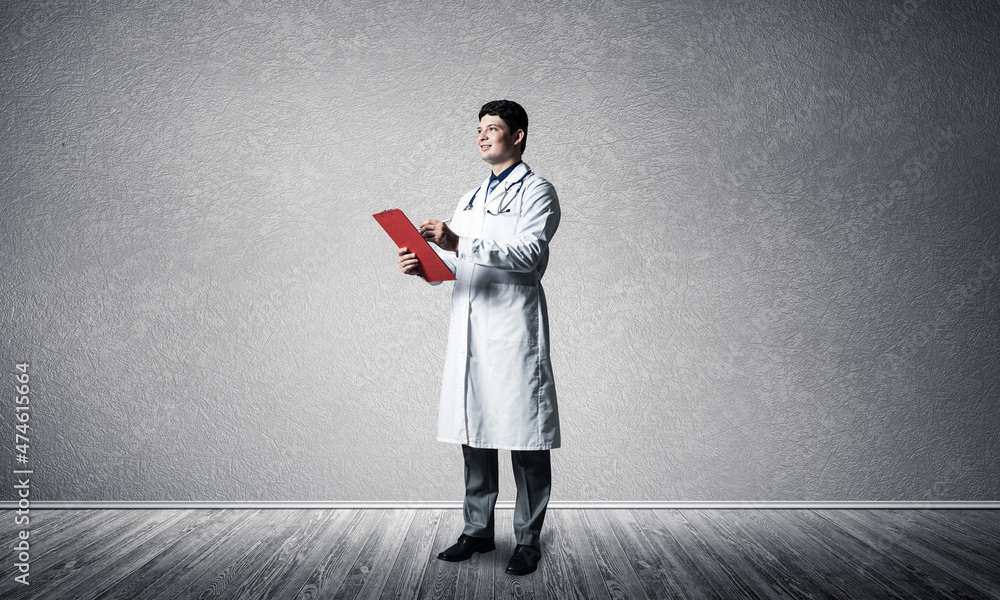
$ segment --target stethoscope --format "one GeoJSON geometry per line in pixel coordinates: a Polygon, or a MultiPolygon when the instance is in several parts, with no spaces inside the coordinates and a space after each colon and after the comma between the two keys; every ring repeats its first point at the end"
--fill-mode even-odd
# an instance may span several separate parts
{"type": "MultiPolygon", "coordinates": [[[[497,212],[491,212],[488,208],[486,211],[488,215],[495,216],[510,212],[510,205],[516,197],[521,188],[526,177],[533,172],[529,169],[521,178],[509,186],[505,187],[504,194],[501,198],[497,212]],[[505,206],[502,203],[506,198],[508,191],[515,185],[519,186],[505,206]]],[[[462,211],[467,211],[473,209],[473,204],[482,186],[481,184],[473,194],[468,204],[462,211]]]]}

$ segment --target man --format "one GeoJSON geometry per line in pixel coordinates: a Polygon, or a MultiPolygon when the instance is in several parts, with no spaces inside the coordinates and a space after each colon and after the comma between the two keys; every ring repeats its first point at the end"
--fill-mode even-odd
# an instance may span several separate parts
{"type": "MultiPolygon", "coordinates": [[[[420,224],[420,231],[456,276],[438,420],[438,440],[462,445],[465,469],[464,529],[457,543],[437,555],[444,561],[465,561],[475,554],[494,550],[494,508],[498,492],[498,449],[509,449],[517,488],[514,523],[517,546],[505,571],[518,576],[534,572],[541,557],[540,534],[551,487],[550,450],[561,445],[555,388],[549,354],[549,333],[546,303],[540,281],[548,263],[548,248],[561,216],[554,187],[520,160],[526,145],[528,116],[516,102],[502,100],[486,103],[480,111],[477,143],[481,158],[492,166],[490,177],[460,199],[450,224],[432,219],[420,224]]],[[[403,274],[417,274],[417,259],[406,247],[398,251],[398,262],[403,274]]]]}

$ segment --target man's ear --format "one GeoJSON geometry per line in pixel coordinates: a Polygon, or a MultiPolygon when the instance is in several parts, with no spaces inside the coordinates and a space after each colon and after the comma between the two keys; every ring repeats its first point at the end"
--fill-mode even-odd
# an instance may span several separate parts
{"type": "Polygon", "coordinates": [[[516,146],[520,144],[523,140],[525,136],[524,129],[519,129],[515,132],[514,139],[514,145],[516,146]]]}

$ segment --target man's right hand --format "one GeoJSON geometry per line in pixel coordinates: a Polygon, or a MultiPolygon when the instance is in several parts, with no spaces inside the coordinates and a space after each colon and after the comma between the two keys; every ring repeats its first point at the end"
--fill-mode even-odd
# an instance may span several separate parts
{"type": "Polygon", "coordinates": [[[420,275],[417,267],[419,260],[415,254],[410,252],[406,247],[403,247],[398,249],[398,263],[402,273],[410,275],[420,275]]]}

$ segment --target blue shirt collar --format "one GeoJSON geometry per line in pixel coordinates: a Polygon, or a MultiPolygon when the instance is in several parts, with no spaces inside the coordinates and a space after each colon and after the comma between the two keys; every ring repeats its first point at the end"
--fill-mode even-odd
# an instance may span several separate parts
{"type": "Polygon", "coordinates": [[[523,164],[521,160],[510,167],[506,169],[498,175],[494,175],[491,170],[490,184],[494,179],[501,183],[518,165],[523,164]]]}

